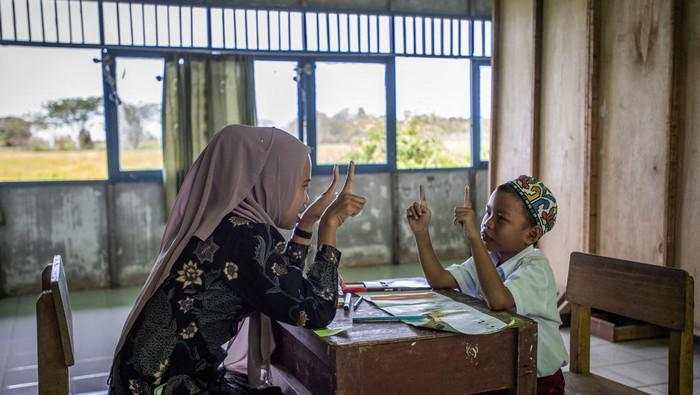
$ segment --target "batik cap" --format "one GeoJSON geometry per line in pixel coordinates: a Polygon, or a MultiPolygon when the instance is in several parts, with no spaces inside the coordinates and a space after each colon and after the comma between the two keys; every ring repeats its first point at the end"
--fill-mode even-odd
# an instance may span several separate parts
{"type": "Polygon", "coordinates": [[[551,192],[542,181],[535,177],[522,175],[516,179],[509,182],[524,202],[529,212],[536,221],[541,229],[545,233],[551,230],[555,224],[558,207],[555,198],[551,192]]]}

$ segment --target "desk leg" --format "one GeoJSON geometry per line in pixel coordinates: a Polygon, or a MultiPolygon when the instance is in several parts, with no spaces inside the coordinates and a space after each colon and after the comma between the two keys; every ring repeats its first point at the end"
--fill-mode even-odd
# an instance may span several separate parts
{"type": "Polygon", "coordinates": [[[513,394],[523,395],[536,393],[537,377],[537,325],[528,321],[518,328],[517,342],[516,375],[516,386],[510,391],[513,394]]]}

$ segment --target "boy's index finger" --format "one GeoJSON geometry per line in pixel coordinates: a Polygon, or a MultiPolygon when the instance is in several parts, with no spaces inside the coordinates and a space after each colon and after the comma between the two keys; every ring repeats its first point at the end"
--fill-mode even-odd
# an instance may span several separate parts
{"type": "Polygon", "coordinates": [[[470,186],[469,188],[469,184],[465,185],[464,198],[464,207],[471,207],[470,186]]]}
{"type": "Polygon", "coordinates": [[[421,202],[426,202],[427,200],[424,187],[421,183],[419,186],[419,198],[421,202]]]}

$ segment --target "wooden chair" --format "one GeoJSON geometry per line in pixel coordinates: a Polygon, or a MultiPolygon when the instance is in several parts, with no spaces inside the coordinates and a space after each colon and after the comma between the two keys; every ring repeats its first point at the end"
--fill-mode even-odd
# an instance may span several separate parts
{"type": "Polygon", "coordinates": [[[570,372],[565,375],[567,394],[618,394],[643,393],[636,390],[590,373],[590,327],[591,307],[667,328],[670,332],[668,384],[668,394],[693,394],[693,353],[694,293],[693,278],[683,270],[640,263],[574,252],[571,256],[566,294],[571,305],[570,372]]]}
{"type": "Polygon", "coordinates": [[[68,368],[74,364],[72,325],[72,318],[66,278],[61,257],[58,255],[53,257],[53,262],[45,267],[42,273],[42,292],[37,301],[36,308],[37,320],[38,374],[38,383],[39,393],[57,395],[70,393],[70,380],[68,372],[68,368]]]}

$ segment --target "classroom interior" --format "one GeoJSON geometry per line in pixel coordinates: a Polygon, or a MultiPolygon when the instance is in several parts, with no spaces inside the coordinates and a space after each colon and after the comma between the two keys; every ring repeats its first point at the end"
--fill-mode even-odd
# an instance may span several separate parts
{"type": "MultiPolygon", "coordinates": [[[[310,146],[313,172],[310,195],[322,192],[334,163],[358,162],[355,189],[369,200],[361,215],[345,225],[338,237],[343,280],[356,281],[423,276],[405,212],[424,185],[433,214],[431,230],[436,251],[444,266],[465,261],[470,255],[469,246],[452,221],[452,209],[463,201],[464,186],[469,184],[478,218],[483,215],[489,195],[498,185],[526,173],[542,178],[558,199],[557,225],[537,245],[547,256],[555,276],[563,336],[571,362],[562,370],[580,375],[589,372],[637,392],[690,394],[700,388],[700,352],[693,346],[700,324],[692,280],[700,266],[700,185],[700,93],[700,0],[424,0],[368,0],[360,2],[337,0],[174,1],[0,0],[0,395],[38,393],[40,387],[37,300],[42,291],[42,270],[59,254],[64,266],[72,313],[72,365],[68,371],[71,393],[105,393],[115,346],[128,313],[158,251],[178,179],[216,131],[229,123],[279,127],[310,146]],[[635,263],[628,272],[607,271],[602,281],[583,280],[568,288],[574,251],[635,263]],[[570,348],[570,338],[590,335],[589,343],[570,348]],[[588,311],[584,299],[595,300],[588,311]]],[[[514,376],[511,381],[517,393],[531,393],[534,387],[514,376]]],[[[294,382],[290,393],[326,393],[294,382]]],[[[436,392],[469,393],[463,387],[436,392]]],[[[581,393],[608,393],[600,389],[581,393]]]]}

